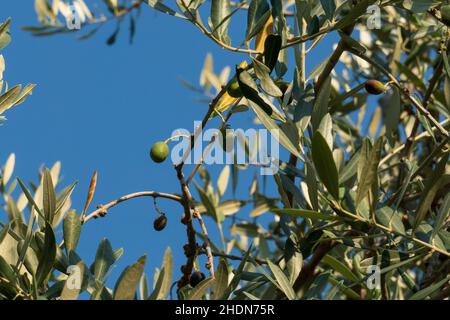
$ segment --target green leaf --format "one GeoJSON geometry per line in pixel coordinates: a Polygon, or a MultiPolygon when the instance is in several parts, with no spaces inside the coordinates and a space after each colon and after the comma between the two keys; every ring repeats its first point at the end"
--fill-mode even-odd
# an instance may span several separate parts
{"type": "Polygon", "coordinates": [[[426,298],[438,290],[444,285],[450,281],[450,276],[447,276],[447,277],[436,283],[430,286],[419,291],[411,296],[410,296],[408,300],[421,300],[426,298]]]}
{"type": "Polygon", "coordinates": [[[221,172],[217,181],[217,190],[219,194],[220,197],[223,196],[226,191],[228,184],[230,176],[230,167],[227,165],[226,165],[221,172]]]}
{"type": "Polygon", "coordinates": [[[229,277],[228,268],[226,261],[223,259],[221,259],[217,268],[216,275],[215,274],[216,278],[214,289],[213,299],[216,300],[220,298],[228,287],[228,281],[229,277]]]}
{"type": "Polygon", "coordinates": [[[54,233],[52,227],[48,221],[46,221],[45,226],[45,230],[44,245],[42,250],[39,256],[39,264],[36,273],[36,280],[38,287],[45,281],[52,270],[53,266],[55,262],[56,254],[56,241],[54,233]]]}
{"type": "Polygon", "coordinates": [[[328,254],[323,259],[324,262],[331,266],[334,270],[338,272],[344,277],[348,280],[355,282],[359,282],[359,279],[352,271],[349,267],[342,262],[338,260],[334,257],[328,254]]]}
{"type": "Polygon", "coordinates": [[[276,140],[292,154],[299,158],[301,158],[300,154],[298,150],[293,141],[285,134],[283,130],[280,129],[274,120],[263,111],[260,106],[254,103],[250,100],[248,100],[249,105],[256,114],[258,118],[264,126],[273,136],[276,140]]]}
{"type": "Polygon", "coordinates": [[[17,179],[17,180],[28,201],[33,207],[41,218],[45,221],[45,217],[39,208],[34,200],[34,199],[30,192],[23,182],[18,178],[17,179]]]}
{"type": "Polygon", "coordinates": [[[211,19],[213,31],[213,35],[223,42],[229,44],[230,41],[228,37],[228,27],[231,19],[224,20],[230,13],[230,0],[211,0],[211,19]]]}
{"type": "Polygon", "coordinates": [[[67,214],[64,219],[63,226],[63,232],[65,249],[68,257],[71,251],[76,249],[80,237],[81,229],[81,219],[77,214],[75,210],[70,210],[67,214]]]}
{"type": "Polygon", "coordinates": [[[247,262],[249,258],[251,251],[253,247],[253,244],[251,244],[242,259],[234,273],[234,275],[230,283],[219,300],[227,300],[232,293],[236,289],[240,282],[245,265],[247,262]]]}
{"type": "Polygon", "coordinates": [[[209,215],[211,215],[215,220],[218,224],[222,223],[225,217],[223,215],[220,211],[217,211],[212,199],[206,193],[197,183],[194,183],[195,187],[200,196],[200,198],[209,215]]]}
{"type": "Polygon", "coordinates": [[[295,217],[299,217],[311,219],[324,220],[338,220],[340,216],[335,216],[327,214],[325,214],[314,211],[303,209],[294,209],[285,208],[281,209],[273,209],[272,211],[276,213],[283,213],[288,214],[295,217]]]}
{"type": "Polygon", "coordinates": [[[269,74],[270,70],[269,69],[266,65],[259,61],[255,59],[252,59],[254,68],[256,75],[260,81],[260,84],[262,88],[265,92],[271,96],[276,97],[281,97],[283,94],[280,89],[275,83],[269,74]]]}
{"type": "Polygon", "coordinates": [[[136,290],[140,279],[143,272],[146,261],[146,255],[140,257],[137,262],[127,267],[122,273],[116,285],[116,288],[114,294],[114,300],[134,300],[136,294],[136,290]]]}
{"type": "Polygon", "coordinates": [[[185,17],[166,5],[160,0],[145,0],[146,3],[151,7],[163,13],[173,16],[184,19],[186,19],[186,17],[185,17]]]}
{"type": "Polygon", "coordinates": [[[335,29],[342,29],[356,22],[358,18],[366,13],[367,8],[371,5],[377,1],[374,0],[363,0],[359,2],[351,9],[351,10],[348,14],[335,25],[335,29]]]}
{"type": "Polygon", "coordinates": [[[193,288],[188,297],[188,300],[201,300],[203,296],[206,292],[213,284],[215,280],[212,278],[207,278],[202,281],[193,288]]]}
{"type": "Polygon", "coordinates": [[[54,216],[56,211],[56,197],[54,188],[50,172],[47,168],[46,170],[45,168],[43,176],[43,208],[45,217],[48,222],[52,225],[54,216]]]}
{"type": "Polygon", "coordinates": [[[395,231],[401,234],[405,234],[405,228],[402,221],[401,216],[400,214],[389,207],[383,207],[377,210],[376,210],[375,214],[377,222],[389,228],[391,228],[395,231]]]}
{"type": "Polygon", "coordinates": [[[353,155],[348,162],[340,172],[339,177],[339,185],[343,184],[353,177],[356,174],[358,166],[359,157],[360,153],[358,152],[353,155]]]}
{"type": "Polygon", "coordinates": [[[295,293],[288,279],[281,269],[276,265],[269,260],[267,260],[268,265],[270,269],[274,275],[277,282],[278,286],[284,293],[289,300],[296,300],[297,298],[295,293]]]}
{"type": "Polygon", "coordinates": [[[254,37],[263,27],[270,15],[270,9],[269,5],[266,0],[254,0],[250,3],[247,14],[247,18],[246,41],[247,41],[254,37]]]}
{"type": "Polygon", "coordinates": [[[108,271],[111,266],[115,263],[116,259],[114,252],[110,243],[108,239],[104,238],[100,241],[97,250],[95,260],[93,267],[93,275],[96,280],[101,281],[108,271]]]}
{"type": "Polygon", "coordinates": [[[149,294],[149,286],[146,274],[143,272],[139,282],[139,295],[141,300],[146,300],[149,294]]]}
{"type": "Polygon", "coordinates": [[[380,161],[382,144],[383,140],[381,136],[376,142],[374,146],[371,150],[366,159],[360,157],[359,161],[364,161],[361,165],[362,170],[361,173],[361,177],[359,182],[357,195],[356,202],[357,207],[363,199],[367,196],[369,191],[373,184],[377,182],[378,176],[378,166],[380,161]]]}
{"type": "Polygon", "coordinates": [[[1,256],[0,257],[0,276],[1,276],[7,279],[11,284],[15,284],[17,282],[17,278],[16,274],[12,268],[5,259],[1,256]]]}
{"type": "Polygon", "coordinates": [[[11,20],[9,17],[5,22],[0,25],[0,50],[1,50],[7,46],[10,42],[11,41],[11,37],[9,34],[9,29],[11,20]]]}
{"type": "Polygon", "coordinates": [[[326,77],[328,78],[324,81],[319,93],[318,92],[317,98],[314,104],[313,111],[311,116],[311,120],[313,127],[314,131],[318,129],[320,124],[322,120],[328,112],[328,107],[331,89],[331,77],[326,77]]]}
{"type": "Polygon", "coordinates": [[[272,107],[269,103],[264,100],[259,92],[256,84],[249,73],[245,70],[237,69],[236,71],[237,75],[237,79],[241,90],[244,96],[248,100],[253,102],[259,106],[268,116],[272,115],[274,111],[272,107]]]}
{"type": "Polygon", "coordinates": [[[441,186],[439,181],[445,172],[445,168],[448,160],[450,156],[450,153],[446,153],[437,164],[435,169],[427,181],[424,191],[423,191],[419,206],[416,212],[415,217],[413,224],[413,229],[416,229],[423,220],[431,206],[437,192],[441,186]]]}
{"type": "Polygon", "coordinates": [[[336,8],[336,5],[335,0],[320,0],[320,2],[327,18],[328,20],[332,21],[333,19],[336,8]]]}
{"type": "Polygon", "coordinates": [[[447,194],[444,199],[435,222],[432,235],[431,238],[433,239],[438,232],[445,226],[445,222],[446,222],[450,214],[450,193],[447,193],[447,194]]]}
{"type": "Polygon", "coordinates": [[[161,267],[161,271],[156,282],[155,288],[151,295],[148,299],[153,300],[160,300],[165,299],[170,290],[170,286],[172,281],[173,267],[173,259],[170,248],[167,248],[164,256],[162,265],[161,267]]]}
{"type": "Polygon", "coordinates": [[[325,139],[321,134],[322,133],[316,131],[313,138],[312,145],[312,156],[315,167],[320,179],[325,186],[333,197],[337,200],[339,200],[339,186],[338,181],[339,181],[337,169],[331,152],[325,139]]]}

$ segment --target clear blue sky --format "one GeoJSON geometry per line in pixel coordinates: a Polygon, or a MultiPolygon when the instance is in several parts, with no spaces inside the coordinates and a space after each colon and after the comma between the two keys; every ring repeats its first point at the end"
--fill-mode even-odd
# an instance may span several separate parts
{"type": "MultiPolygon", "coordinates": [[[[179,19],[161,14],[145,6],[138,24],[134,45],[128,44],[128,25],[125,24],[116,44],[110,47],[105,44],[107,37],[113,32],[114,24],[105,25],[92,39],[78,42],[72,34],[37,38],[19,29],[24,26],[37,25],[33,3],[29,1],[1,1],[0,21],[12,16],[12,43],[2,52],[6,61],[5,78],[10,85],[32,82],[38,85],[27,102],[7,114],[8,119],[0,129],[0,163],[4,163],[9,153],[16,152],[16,174],[26,181],[36,180],[38,168],[42,165],[51,166],[57,160],[62,161],[62,172],[66,185],[78,179],[78,185],[72,197],[74,207],[80,212],[84,204],[90,177],[94,169],[99,171],[98,187],[91,208],[131,192],[146,190],[155,190],[167,192],[179,192],[179,185],[170,162],[159,165],[152,163],[148,155],[149,148],[154,141],[166,139],[176,127],[192,130],[194,120],[200,120],[207,107],[197,102],[194,93],[188,90],[178,81],[179,76],[198,85],[199,73],[207,52],[213,53],[216,70],[239,63],[244,56],[224,51],[214,44],[190,24],[179,19]]],[[[178,205],[163,200],[159,201],[159,207],[169,215],[168,229],[160,233],[153,232],[152,224],[155,214],[151,199],[140,198],[115,207],[105,219],[95,220],[84,226],[78,252],[87,263],[93,262],[97,245],[101,238],[108,237],[114,248],[123,247],[126,251],[110,277],[115,280],[124,267],[133,262],[143,253],[148,253],[147,274],[152,273],[155,266],[159,266],[166,246],[170,246],[175,256],[175,279],[179,277],[179,266],[185,261],[181,248],[186,241],[185,230],[179,222],[182,210],[178,205]]],[[[315,52],[310,68],[332,51],[331,43],[327,41],[315,52]]],[[[231,122],[234,127],[248,126],[254,116],[247,112],[231,122]]],[[[247,197],[250,178],[253,173],[249,172],[241,178],[239,190],[247,197]]],[[[206,218],[214,240],[218,240],[213,221],[206,218]]],[[[222,167],[209,168],[215,178],[222,167]]],[[[240,31],[246,25],[243,19],[240,31]]]]}

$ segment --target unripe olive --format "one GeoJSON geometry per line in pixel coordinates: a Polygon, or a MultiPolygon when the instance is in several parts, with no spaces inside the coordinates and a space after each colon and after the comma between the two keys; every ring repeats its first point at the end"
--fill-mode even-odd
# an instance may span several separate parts
{"type": "Polygon", "coordinates": [[[168,219],[167,218],[165,215],[166,214],[160,214],[159,217],[154,220],[154,225],[153,225],[155,230],[157,231],[161,231],[162,230],[166,227],[168,219]]]}
{"type": "Polygon", "coordinates": [[[235,137],[233,131],[229,125],[227,125],[220,130],[221,134],[221,139],[219,139],[219,143],[224,151],[227,152],[232,151],[229,149],[233,148],[233,144],[230,145],[226,144],[233,141],[235,137]]]}
{"type": "Polygon", "coordinates": [[[197,271],[193,273],[192,272],[189,282],[192,287],[198,286],[197,285],[206,278],[204,274],[201,272],[197,271]]]}
{"type": "Polygon", "coordinates": [[[155,143],[152,147],[150,151],[150,156],[154,162],[159,163],[163,162],[168,156],[169,154],[169,149],[168,144],[162,141],[160,141],[155,143]]]}
{"type": "Polygon", "coordinates": [[[450,5],[444,5],[440,8],[441,14],[441,21],[448,26],[450,26],[450,5]]]}
{"type": "Polygon", "coordinates": [[[234,77],[228,84],[227,88],[227,92],[231,97],[238,98],[242,96],[243,95],[239,85],[238,81],[236,77],[234,77]]]}
{"type": "Polygon", "coordinates": [[[370,94],[377,95],[381,94],[385,92],[385,84],[377,80],[371,79],[373,80],[370,80],[366,81],[365,86],[365,90],[370,94]]]}

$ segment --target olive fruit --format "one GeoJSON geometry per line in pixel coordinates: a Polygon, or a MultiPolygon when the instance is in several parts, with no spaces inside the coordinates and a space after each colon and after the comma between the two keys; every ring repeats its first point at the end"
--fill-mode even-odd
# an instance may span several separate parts
{"type": "Polygon", "coordinates": [[[154,225],[153,223],[154,228],[156,231],[160,231],[164,229],[166,227],[168,219],[167,218],[165,215],[166,214],[160,214],[159,217],[154,220],[154,225]]]}
{"type": "Polygon", "coordinates": [[[219,139],[219,143],[222,148],[225,152],[230,152],[233,147],[233,142],[235,138],[234,133],[230,126],[229,125],[225,125],[220,131],[221,135],[221,139],[219,139]],[[230,145],[226,144],[229,143],[230,143],[230,145]]]}
{"type": "Polygon", "coordinates": [[[450,5],[444,5],[440,8],[441,16],[441,20],[445,25],[450,26],[450,5]]]}
{"type": "Polygon", "coordinates": [[[157,163],[161,163],[162,162],[168,157],[169,153],[169,149],[168,144],[162,141],[160,141],[155,143],[152,147],[150,151],[150,156],[153,161],[157,163]]]}
{"type": "Polygon", "coordinates": [[[381,94],[385,92],[385,84],[377,80],[372,80],[374,79],[366,81],[365,86],[365,90],[370,94],[377,95],[381,94]]]}
{"type": "Polygon", "coordinates": [[[193,273],[192,272],[189,282],[192,287],[195,287],[202,281],[206,278],[204,274],[204,273],[197,271],[193,273]]]}
{"type": "Polygon", "coordinates": [[[228,84],[227,88],[227,92],[230,96],[234,98],[238,98],[242,96],[243,95],[239,85],[239,83],[236,77],[234,77],[228,84]]]}

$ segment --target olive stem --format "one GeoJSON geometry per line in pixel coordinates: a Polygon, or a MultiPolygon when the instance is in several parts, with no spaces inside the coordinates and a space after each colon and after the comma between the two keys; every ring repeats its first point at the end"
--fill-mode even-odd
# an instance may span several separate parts
{"type": "Polygon", "coordinates": [[[377,69],[382,73],[388,77],[392,82],[399,90],[401,94],[407,99],[416,107],[417,111],[421,113],[431,122],[433,126],[437,128],[440,134],[444,136],[445,138],[449,138],[450,136],[447,130],[440,125],[440,124],[422,104],[414,97],[410,94],[406,88],[402,86],[392,73],[387,70],[380,64],[376,61],[363,53],[357,51],[350,48],[347,50],[354,55],[364,60],[377,69]]]}
{"type": "Polygon", "coordinates": [[[96,210],[86,216],[82,218],[82,224],[83,224],[90,220],[94,218],[98,218],[100,216],[104,216],[110,208],[114,207],[120,203],[134,198],[143,197],[164,198],[176,201],[180,203],[183,201],[181,197],[173,194],[156,192],[152,191],[141,191],[143,192],[138,192],[125,195],[104,205],[99,205],[96,210]]]}
{"type": "Polygon", "coordinates": [[[172,136],[167,139],[164,141],[166,144],[171,141],[178,138],[185,138],[190,139],[191,137],[190,135],[182,134],[179,134],[172,136]]]}
{"type": "Polygon", "coordinates": [[[180,1],[183,7],[189,15],[188,19],[196,26],[201,30],[203,34],[204,34],[224,49],[234,52],[237,52],[251,54],[260,54],[261,52],[253,50],[250,50],[233,47],[223,42],[217,38],[209,31],[206,28],[197,18],[190,10],[189,8],[184,1],[185,0],[180,1]]]}

